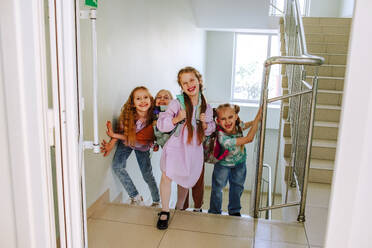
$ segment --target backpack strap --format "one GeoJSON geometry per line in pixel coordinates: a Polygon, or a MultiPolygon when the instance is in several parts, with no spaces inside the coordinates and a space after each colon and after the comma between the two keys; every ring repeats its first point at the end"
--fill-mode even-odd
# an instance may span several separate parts
{"type": "MultiPolygon", "coordinates": [[[[184,125],[185,121],[184,119],[183,121],[179,122],[176,127],[172,130],[171,135],[173,135],[174,134],[177,138],[180,134],[180,133],[182,125],[183,123],[184,125]]],[[[197,121],[198,123],[200,119],[201,101],[201,95],[199,92],[199,96],[197,108],[195,112],[196,123],[197,121]]],[[[185,110],[186,108],[185,106],[184,95],[182,94],[178,95],[177,94],[176,98],[179,102],[181,107],[181,110],[185,110]]]]}

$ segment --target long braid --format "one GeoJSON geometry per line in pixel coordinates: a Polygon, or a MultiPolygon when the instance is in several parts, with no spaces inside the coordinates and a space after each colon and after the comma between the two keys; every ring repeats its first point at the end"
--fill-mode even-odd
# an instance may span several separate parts
{"type": "MultiPolygon", "coordinates": [[[[202,76],[199,71],[192,67],[185,67],[179,71],[177,79],[179,85],[182,87],[180,80],[180,78],[183,73],[187,73],[191,72],[195,75],[199,82],[199,91],[201,95],[201,109],[200,113],[205,113],[207,106],[206,100],[202,92],[202,88],[203,88],[202,84],[203,80],[202,81],[202,76]]],[[[187,143],[191,143],[193,136],[193,128],[192,124],[193,112],[193,107],[190,98],[186,95],[188,94],[183,93],[184,98],[185,102],[186,114],[186,127],[187,125],[188,134],[187,143]]],[[[197,132],[198,142],[199,146],[203,141],[204,137],[204,130],[201,122],[197,122],[197,132]]]]}

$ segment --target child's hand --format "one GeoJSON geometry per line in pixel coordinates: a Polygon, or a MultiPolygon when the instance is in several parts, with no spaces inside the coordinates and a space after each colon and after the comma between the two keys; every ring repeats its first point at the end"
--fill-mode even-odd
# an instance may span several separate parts
{"type": "Polygon", "coordinates": [[[201,113],[199,117],[201,122],[206,122],[206,114],[205,113],[201,113]]]}
{"type": "Polygon", "coordinates": [[[174,120],[174,124],[175,124],[182,121],[186,118],[186,111],[182,109],[178,112],[177,116],[172,120],[174,120]]]}
{"type": "Polygon", "coordinates": [[[115,144],[114,142],[106,142],[104,139],[101,143],[101,148],[100,146],[101,154],[102,152],[104,157],[105,157],[109,155],[111,151],[115,144]]]}
{"type": "Polygon", "coordinates": [[[156,152],[159,150],[159,145],[157,144],[155,144],[153,148],[153,151],[156,152]]]}
{"type": "Polygon", "coordinates": [[[207,128],[206,119],[206,114],[205,113],[201,113],[199,117],[199,118],[202,123],[203,129],[206,129],[207,128]]]}
{"type": "Polygon", "coordinates": [[[107,121],[106,126],[107,128],[106,133],[109,137],[113,138],[114,134],[112,127],[112,125],[110,121],[107,121]]]}

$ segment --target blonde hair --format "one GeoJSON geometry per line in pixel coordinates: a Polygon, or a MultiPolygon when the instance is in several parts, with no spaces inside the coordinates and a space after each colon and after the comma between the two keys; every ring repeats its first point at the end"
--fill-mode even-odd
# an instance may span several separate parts
{"type": "Polygon", "coordinates": [[[161,92],[166,92],[169,96],[171,101],[172,99],[173,101],[173,96],[171,92],[170,91],[165,89],[162,89],[158,91],[155,97],[155,101],[156,100],[161,92]]]}
{"type": "Polygon", "coordinates": [[[135,122],[137,115],[136,109],[134,105],[134,96],[135,92],[139,90],[143,90],[147,91],[150,98],[151,104],[150,108],[148,110],[146,117],[146,126],[153,122],[153,118],[154,100],[152,96],[147,88],[143,86],[140,86],[133,89],[125,104],[123,105],[119,119],[120,131],[124,131],[123,132],[125,139],[129,145],[134,146],[136,142],[136,131],[135,122]]]}
{"type": "MultiPolygon", "coordinates": [[[[195,76],[198,80],[200,84],[199,85],[199,91],[201,95],[201,109],[200,113],[205,113],[207,107],[206,100],[202,92],[203,87],[202,86],[202,76],[199,71],[192,67],[185,67],[178,72],[177,81],[180,87],[182,88],[181,79],[182,74],[187,73],[194,73],[195,76]]],[[[186,112],[186,124],[188,131],[188,136],[187,143],[189,143],[190,144],[193,137],[193,130],[192,121],[193,107],[190,99],[186,93],[183,93],[184,98],[185,102],[186,112]]],[[[204,130],[201,122],[197,122],[197,132],[198,144],[200,145],[202,142],[204,138],[204,130]]]]}

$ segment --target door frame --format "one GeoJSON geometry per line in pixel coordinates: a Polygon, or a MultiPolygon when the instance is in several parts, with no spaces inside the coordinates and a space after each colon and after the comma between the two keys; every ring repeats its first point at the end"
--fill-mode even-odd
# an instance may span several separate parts
{"type": "Polygon", "coordinates": [[[86,238],[86,217],[83,201],[85,193],[84,187],[83,168],[82,135],[80,121],[80,88],[78,82],[78,75],[77,24],[78,24],[77,15],[79,7],[79,1],[75,0],[49,0],[50,31],[51,49],[51,59],[53,98],[55,129],[55,138],[57,169],[58,207],[59,211],[60,235],[60,239],[61,247],[87,247],[86,238]]]}

